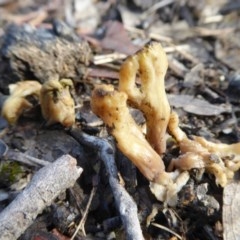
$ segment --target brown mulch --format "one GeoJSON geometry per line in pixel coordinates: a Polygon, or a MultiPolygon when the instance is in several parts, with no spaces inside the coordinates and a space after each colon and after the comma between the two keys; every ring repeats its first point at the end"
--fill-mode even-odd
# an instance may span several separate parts
{"type": "MultiPolygon", "coordinates": [[[[76,159],[83,172],[72,187],[68,186],[60,192],[40,211],[18,238],[22,240],[55,239],[71,239],[79,225],[79,230],[75,239],[142,239],[141,231],[145,239],[232,240],[240,238],[238,229],[239,215],[238,172],[235,181],[223,189],[216,185],[214,177],[206,172],[203,176],[198,171],[192,170],[190,179],[178,195],[178,204],[174,207],[166,207],[151,194],[148,182],[126,157],[116,148],[114,140],[108,133],[102,121],[92,113],[90,105],[91,91],[96,84],[107,83],[117,86],[120,66],[125,58],[139,50],[149,41],[160,41],[167,54],[169,62],[165,85],[171,107],[179,114],[181,127],[189,136],[194,135],[202,136],[211,141],[229,143],[240,142],[240,107],[240,70],[240,27],[240,1],[177,1],[137,0],[125,1],[110,0],[38,1],[26,0],[20,1],[0,0],[0,105],[2,106],[9,92],[8,85],[23,80],[35,80],[43,83],[51,79],[71,78],[74,83],[74,98],[76,105],[76,127],[72,129],[64,129],[61,125],[45,126],[39,106],[20,118],[16,126],[9,126],[4,119],[0,118],[1,139],[0,146],[0,216],[9,204],[21,194],[34,175],[43,167],[67,154],[76,159]],[[122,209],[128,205],[132,220],[122,209]],[[131,232],[132,222],[136,222],[136,231],[131,232]]],[[[170,140],[164,159],[166,166],[172,158],[178,156],[179,150],[170,140]]],[[[143,117],[133,110],[132,114],[140,125],[144,123],[143,117]]],[[[0,239],[5,239],[0,232],[0,239]]]]}

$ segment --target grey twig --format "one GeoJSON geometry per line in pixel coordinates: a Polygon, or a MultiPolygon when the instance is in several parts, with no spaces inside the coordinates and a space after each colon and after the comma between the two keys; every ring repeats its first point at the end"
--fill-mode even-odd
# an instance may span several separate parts
{"type": "Polygon", "coordinates": [[[102,138],[97,137],[88,135],[83,133],[76,129],[71,130],[71,135],[79,142],[84,145],[98,150],[100,158],[104,163],[107,172],[109,176],[109,182],[112,189],[116,204],[118,209],[120,213],[121,219],[126,232],[126,236],[128,240],[140,240],[144,239],[142,233],[138,217],[138,213],[136,204],[132,198],[125,189],[119,182],[118,178],[117,169],[115,162],[114,153],[115,153],[114,149],[108,141],[102,138]]]}
{"type": "Polygon", "coordinates": [[[50,164],[50,162],[30,156],[26,154],[16,150],[9,149],[6,153],[4,157],[9,160],[9,159],[12,160],[25,164],[31,166],[45,166],[49,164],[50,164]]]}
{"type": "Polygon", "coordinates": [[[83,169],[77,167],[75,159],[68,155],[64,155],[58,159],[53,163],[46,166],[40,169],[34,176],[29,184],[17,197],[17,198],[0,213],[0,240],[17,239],[26,229],[33,221],[37,216],[38,214],[42,212],[45,207],[51,204],[54,199],[62,192],[68,188],[72,187],[81,174],[83,169]]]}

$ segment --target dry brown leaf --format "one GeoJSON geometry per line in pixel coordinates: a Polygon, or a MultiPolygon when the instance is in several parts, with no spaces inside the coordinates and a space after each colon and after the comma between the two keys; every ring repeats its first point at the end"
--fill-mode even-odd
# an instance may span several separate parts
{"type": "Polygon", "coordinates": [[[137,46],[132,43],[127,33],[122,24],[116,21],[110,21],[106,23],[106,28],[107,28],[105,37],[104,38],[101,42],[101,46],[106,49],[109,49],[114,50],[120,53],[124,53],[125,54],[130,55],[134,53],[141,48],[137,46]]]}

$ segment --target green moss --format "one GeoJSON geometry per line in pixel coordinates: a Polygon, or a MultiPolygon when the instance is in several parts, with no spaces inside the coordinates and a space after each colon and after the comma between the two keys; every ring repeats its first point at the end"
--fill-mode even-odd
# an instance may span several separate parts
{"type": "Polygon", "coordinates": [[[3,187],[7,187],[15,182],[23,172],[20,165],[16,162],[11,162],[7,161],[7,162],[0,163],[0,185],[3,187]]]}

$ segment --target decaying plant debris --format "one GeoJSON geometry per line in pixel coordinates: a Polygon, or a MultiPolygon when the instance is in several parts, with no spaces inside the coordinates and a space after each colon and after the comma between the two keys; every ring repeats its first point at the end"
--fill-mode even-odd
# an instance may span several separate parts
{"type": "Polygon", "coordinates": [[[0,235],[0,239],[15,238],[21,233],[20,240],[53,239],[139,239],[230,240],[239,238],[238,207],[239,209],[238,179],[240,162],[239,99],[240,86],[239,59],[238,2],[225,1],[172,1],[142,0],[122,1],[84,0],[63,1],[15,1],[5,0],[0,2],[0,103],[2,115],[0,119],[1,138],[0,145],[0,216],[5,233],[0,235]],[[83,171],[79,179],[76,166],[71,173],[71,161],[57,166],[58,174],[53,174],[53,166],[58,163],[62,156],[68,154],[67,160],[74,158],[83,171]],[[49,196],[44,203],[37,193],[40,186],[41,196],[49,196]],[[19,210],[24,211],[24,218],[18,218],[19,210]],[[27,192],[34,195],[25,198],[27,192]],[[66,178],[62,175],[70,171],[66,178]]]}

